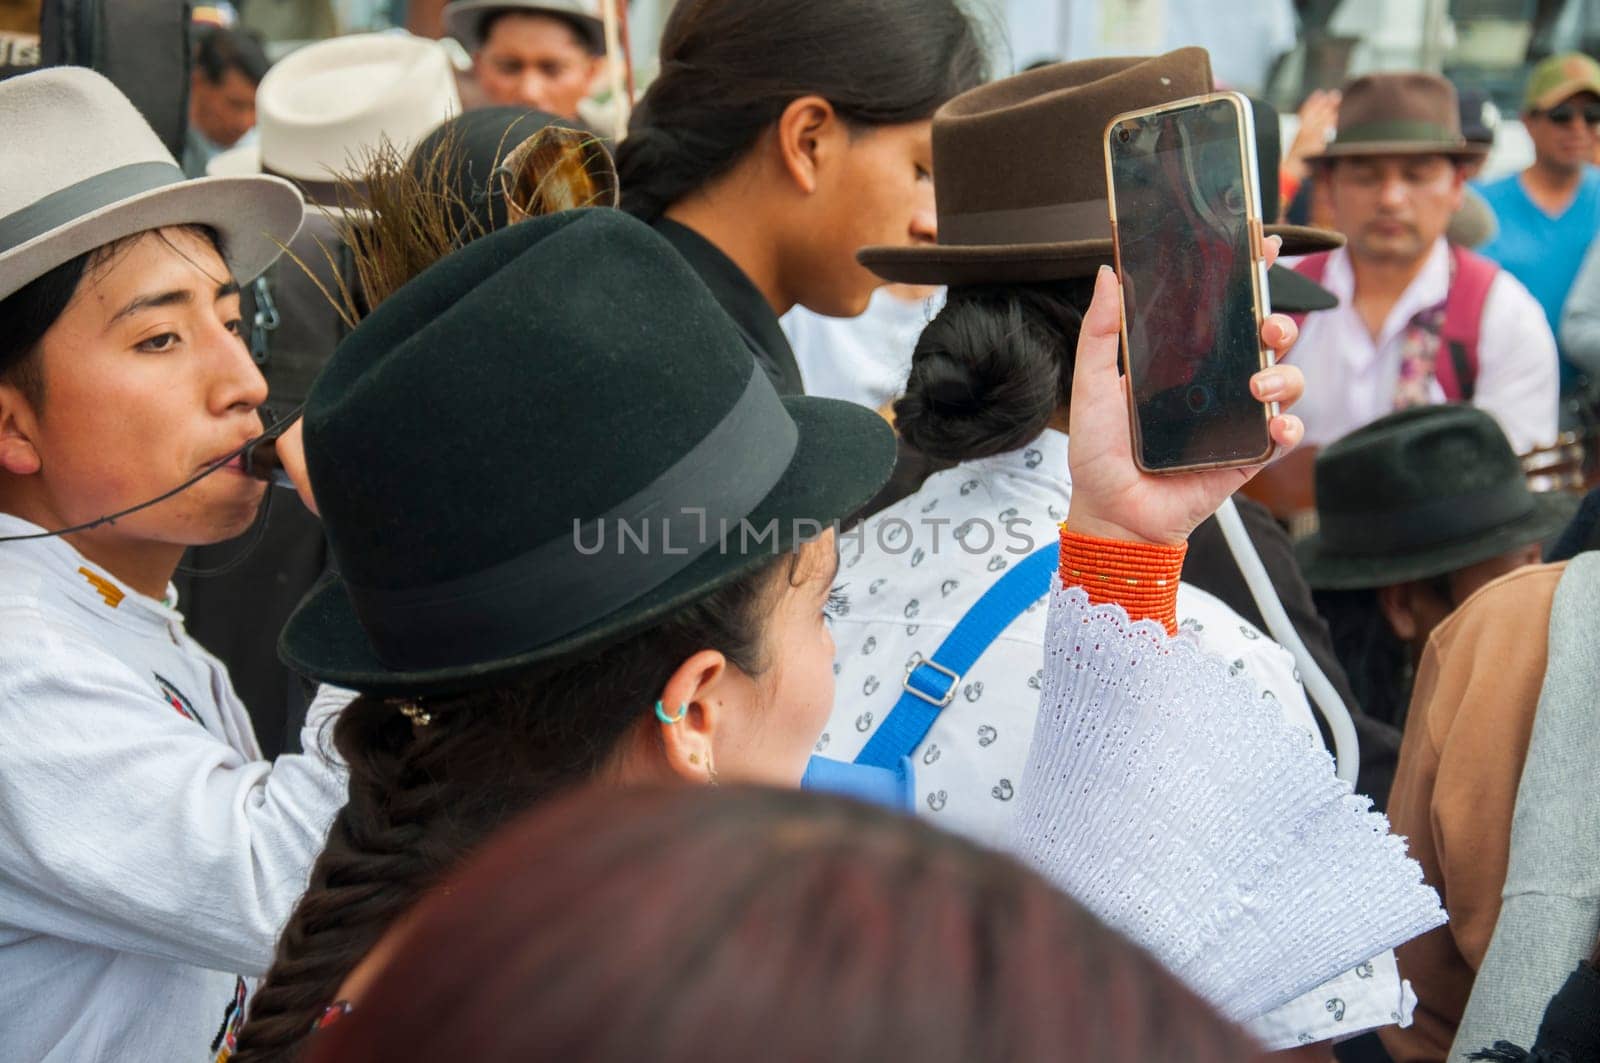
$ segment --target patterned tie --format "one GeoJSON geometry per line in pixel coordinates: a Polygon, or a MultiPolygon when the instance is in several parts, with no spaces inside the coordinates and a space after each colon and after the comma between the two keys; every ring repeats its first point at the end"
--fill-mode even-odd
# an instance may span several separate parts
{"type": "Polygon", "coordinates": [[[1402,347],[1394,398],[1393,409],[1398,410],[1435,403],[1431,388],[1436,375],[1436,361],[1442,345],[1440,340],[1446,304],[1442,301],[1417,313],[1406,325],[1402,337],[1402,347]]]}

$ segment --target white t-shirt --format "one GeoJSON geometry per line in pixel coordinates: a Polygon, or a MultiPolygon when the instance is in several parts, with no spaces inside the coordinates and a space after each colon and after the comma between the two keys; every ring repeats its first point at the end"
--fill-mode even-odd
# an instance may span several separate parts
{"type": "MultiPolygon", "coordinates": [[[[303,739],[310,753],[263,761],[247,713],[232,690],[225,668],[185,633],[172,590],[164,603],[132,591],[58,538],[0,544],[0,1059],[8,1061],[209,1060],[211,1043],[236,1023],[249,982],[269,966],[278,933],[302,891],[333,817],[345,799],[345,770],[322,749],[323,712],[309,717],[303,739]]],[[[40,529],[0,513],[0,535],[28,534],[40,529]]]]}
{"type": "MultiPolygon", "coordinates": [[[[835,710],[817,746],[818,754],[849,762],[858,754],[893,709],[909,664],[930,656],[976,601],[1013,564],[1058,540],[1058,525],[1067,515],[1071,494],[1067,435],[1048,429],[1025,447],[934,474],[919,491],[840,537],[839,593],[846,603],[831,622],[836,644],[835,710]]],[[[962,678],[961,689],[912,755],[917,812],[940,825],[994,848],[1007,836],[1020,792],[1040,698],[1047,609],[1042,599],[1011,623],[962,678]]],[[[1266,1046],[1280,1048],[1409,1020],[1410,1006],[1390,952],[1249,1025],[1266,1046]]],[[[1217,598],[1185,583],[1177,596],[1180,630],[1193,635],[1204,650],[1230,663],[1230,671],[1251,677],[1264,696],[1275,699],[1308,744],[1321,741],[1292,656],[1217,598]]]]}
{"type": "MultiPolygon", "coordinates": [[[[1353,304],[1355,278],[1346,248],[1331,252],[1321,284],[1340,299],[1340,307],[1307,315],[1286,361],[1302,369],[1306,382],[1304,398],[1294,408],[1306,426],[1305,443],[1324,446],[1392,411],[1407,325],[1420,312],[1443,302],[1449,291],[1451,267],[1448,243],[1441,237],[1421,271],[1393,307],[1375,341],[1353,304]]],[[[1555,442],[1558,419],[1559,369],[1555,340],[1538,302],[1511,273],[1500,269],[1489,289],[1483,309],[1473,404],[1494,416],[1519,454],[1555,442]]],[[[1430,385],[1434,402],[1447,401],[1437,380],[1430,385]]]]}
{"type": "Polygon", "coordinates": [[[889,287],[877,288],[865,313],[853,318],[830,318],[797,306],[779,320],[791,344],[807,395],[841,399],[877,410],[901,395],[905,389],[915,346],[922,331],[943,304],[943,291],[928,299],[906,300],[889,287]]]}

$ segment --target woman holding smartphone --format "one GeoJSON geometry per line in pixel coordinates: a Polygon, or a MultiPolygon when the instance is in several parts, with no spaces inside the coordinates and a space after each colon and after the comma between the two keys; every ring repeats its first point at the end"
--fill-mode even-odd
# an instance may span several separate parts
{"type": "MultiPolygon", "coordinates": [[[[951,284],[945,307],[919,338],[905,395],[896,406],[896,428],[913,447],[957,464],[844,539],[842,575],[850,611],[835,622],[841,697],[824,733],[826,754],[848,760],[875,754],[900,727],[892,723],[907,684],[936,693],[947,684],[933,670],[944,641],[980,609],[984,596],[1052,540],[1055,527],[1078,502],[1080,461],[1099,433],[1078,421],[1076,404],[1083,381],[1080,355],[1098,271],[1112,261],[1102,144],[1108,124],[1120,113],[1203,95],[1212,87],[1209,61],[1199,48],[1156,57],[1061,64],[983,87],[953,102],[935,122],[935,145],[945,182],[940,193],[941,230],[966,240],[978,227],[1031,210],[1043,214],[1011,239],[940,243],[920,249],[872,248],[862,256],[887,279],[951,284]],[[1003,142],[1029,143],[1032,153],[996,181],[980,164],[1003,142]],[[1080,203],[1040,210],[1071,195],[1080,203]]],[[[1031,795],[1026,780],[1030,742],[1049,717],[1040,701],[1050,624],[1035,603],[1042,590],[1010,600],[1011,610],[993,620],[994,640],[962,673],[950,702],[905,751],[918,772],[918,813],[984,842],[1001,836],[1031,795]]],[[[1311,744],[1321,746],[1292,657],[1216,597],[1185,581],[1176,592],[1182,628],[1207,652],[1220,657],[1311,744]]],[[[1405,997],[1392,954],[1355,957],[1364,969],[1248,1023],[1262,1043],[1282,1049],[1392,1022],[1405,997]]],[[[1294,228],[1276,231],[1296,251],[1313,250],[1335,238],[1294,228]]],[[[1177,287],[1203,267],[1169,257],[1161,279],[1177,287]]],[[[1257,385],[1266,374],[1241,374],[1256,402],[1275,399],[1257,385]]],[[[1164,217],[1173,204],[1156,198],[1149,213],[1164,217]]],[[[1274,171],[1276,151],[1263,150],[1263,170],[1274,171]]],[[[1270,340],[1281,319],[1269,318],[1262,331],[1270,340]]],[[[1224,766],[1237,752],[1215,748],[1224,766]]]]}
{"type": "MultiPolygon", "coordinates": [[[[435,265],[380,305],[337,351],[306,409],[305,452],[341,577],[309,598],[283,635],[285,659],[303,673],[361,691],[340,716],[332,738],[350,764],[350,802],[339,816],[239,1042],[238,1063],[292,1054],[368,951],[461,857],[517,812],[580,782],[799,785],[834,697],[828,612],[839,577],[833,522],[859,505],[889,472],[892,434],[872,411],[833,401],[779,396],[724,313],[668,243],[625,214],[597,209],[538,219],[486,236],[435,265]],[[563,396],[560,403],[528,404],[528,393],[563,396]],[[470,373],[459,370],[459,351],[471,347],[470,373]]],[[[1037,735],[1032,795],[1007,844],[1174,966],[1233,1013],[1279,994],[1306,969],[1338,962],[1343,934],[1322,952],[1301,933],[1272,934],[1184,914],[1185,904],[1228,905],[1232,887],[1171,877],[1154,906],[1119,902],[1129,865],[1103,847],[1125,844],[1117,788],[1152,784],[1113,749],[1083,759],[1072,742],[1093,719],[1125,713],[1128,727],[1166,728],[1145,709],[1173,698],[1211,697],[1205,720],[1253,734],[1265,769],[1314,756],[1226,674],[1152,625],[1063,588],[1053,605],[1066,632],[1081,624],[1106,649],[1054,657],[1045,694],[1061,715],[1037,735]],[[1071,772],[1113,762],[1130,770],[1099,788],[1111,805],[1075,803],[1071,772]],[[1182,942],[1209,941],[1213,927],[1255,950],[1250,962],[1212,969],[1210,947],[1188,955],[1182,942]],[[1036,827],[1072,824],[1073,850],[1036,827]],[[1124,682],[1135,663],[1150,678],[1141,695],[1124,682]]],[[[1123,429],[1078,476],[1066,565],[1082,579],[1133,566],[1146,576],[1118,588],[1137,618],[1171,622],[1168,570],[1181,560],[1183,534],[1248,474],[1234,470],[1158,481],[1131,466],[1115,371],[1115,282],[1104,276],[1097,294],[1092,385],[1073,416],[1123,429]]],[[[1434,920],[1435,905],[1404,860],[1321,762],[1321,781],[1285,801],[1331,814],[1312,834],[1358,847],[1375,916],[1363,931],[1404,936],[1434,920]]],[[[1301,818],[1254,793],[1264,778],[1222,780],[1232,804],[1263,820],[1248,836],[1276,846],[1301,818]]],[[[1282,869],[1295,920],[1328,904],[1321,889],[1282,869]]],[[[1272,426],[1279,443],[1293,444],[1299,422],[1285,415],[1272,426]]],[[[1293,370],[1276,371],[1286,405],[1300,390],[1293,370]]],[[[1279,320],[1270,342],[1287,343],[1293,327],[1279,320]]]]}
{"type": "Polygon", "coordinates": [[[862,314],[880,280],[855,261],[855,252],[868,244],[910,245],[934,239],[930,119],[939,105],[986,79],[984,47],[974,24],[956,0],[686,0],[676,5],[662,33],[659,74],[638,104],[617,155],[624,209],[652,225],[689,261],[739,327],[746,343],[783,395],[803,393],[799,368],[777,319],[797,304],[832,317],[862,314]]]}

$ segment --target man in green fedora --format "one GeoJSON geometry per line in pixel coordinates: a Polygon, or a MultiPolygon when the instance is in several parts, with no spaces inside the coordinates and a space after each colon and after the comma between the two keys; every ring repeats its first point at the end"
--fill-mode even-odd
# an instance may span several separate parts
{"type": "Polygon", "coordinates": [[[1309,446],[1324,446],[1397,409],[1447,402],[1471,403],[1493,415],[1519,454],[1555,442],[1557,414],[1557,363],[1554,338],[1535,300],[1515,277],[1485,258],[1447,242],[1445,231],[1462,201],[1466,166],[1487,151],[1462,137],[1456,92],[1449,82],[1433,73],[1393,72],[1360,77],[1345,86],[1335,139],[1314,159],[1317,190],[1348,246],[1304,259],[1295,266],[1339,297],[1340,307],[1308,316],[1291,358],[1308,377],[1304,416],[1309,446]]]}
{"type": "Polygon", "coordinates": [[[1296,545],[1302,569],[1330,626],[1341,661],[1365,712],[1398,726],[1404,723],[1414,669],[1433,629],[1477,589],[1520,566],[1539,561],[1540,544],[1557,534],[1575,508],[1569,496],[1530,493],[1517,456],[1491,415],[1466,405],[1417,407],[1388,415],[1341,439],[1320,453],[1316,465],[1318,531],[1296,545]]]}
{"type": "MultiPolygon", "coordinates": [[[[1551,328],[1558,331],[1562,312],[1586,254],[1600,225],[1600,169],[1592,164],[1600,139],[1600,63],[1579,52],[1549,57],[1532,70],[1525,92],[1521,118],[1534,147],[1535,160],[1527,169],[1485,185],[1481,190],[1498,218],[1499,234],[1480,250],[1523,283],[1538,300],[1551,328]]],[[[1561,355],[1561,386],[1564,394],[1577,387],[1579,373],[1563,348],[1561,355]]]]}

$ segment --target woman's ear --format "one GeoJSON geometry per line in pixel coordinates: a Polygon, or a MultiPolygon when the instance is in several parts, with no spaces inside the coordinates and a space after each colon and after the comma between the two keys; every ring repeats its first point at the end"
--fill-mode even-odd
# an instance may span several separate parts
{"type": "Polygon", "coordinates": [[[813,95],[801,97],[791,102],[780,115],[775,132],[775,141],[781,169],[794,183],[797,189],[807,195],[815,192],[819,184],[819,170],[833,160],[835,142],[847,132],[831,103],[822,97],[813,95]]]}
{"type": "Polygon", "coordinates": [[[0,470],[17,476],[33,475],[41,469],[42,461],[33,443],[37,422],[37,414],[33,403],[16,385],[0,383],[0,470]]]}
{"type": "Polygon", "coordinates": [[[667,766],[672,773],[690,783],[701,784],[715,781],[715,748],[718,743],[718,732],[728,726],[729,714],[735,710],[739,695],[732,678],[737,674],[719,651],[702,650],[687,658],[674,672],[662,689],[657,711],[651,725],[659,735],[667,766]]]}

